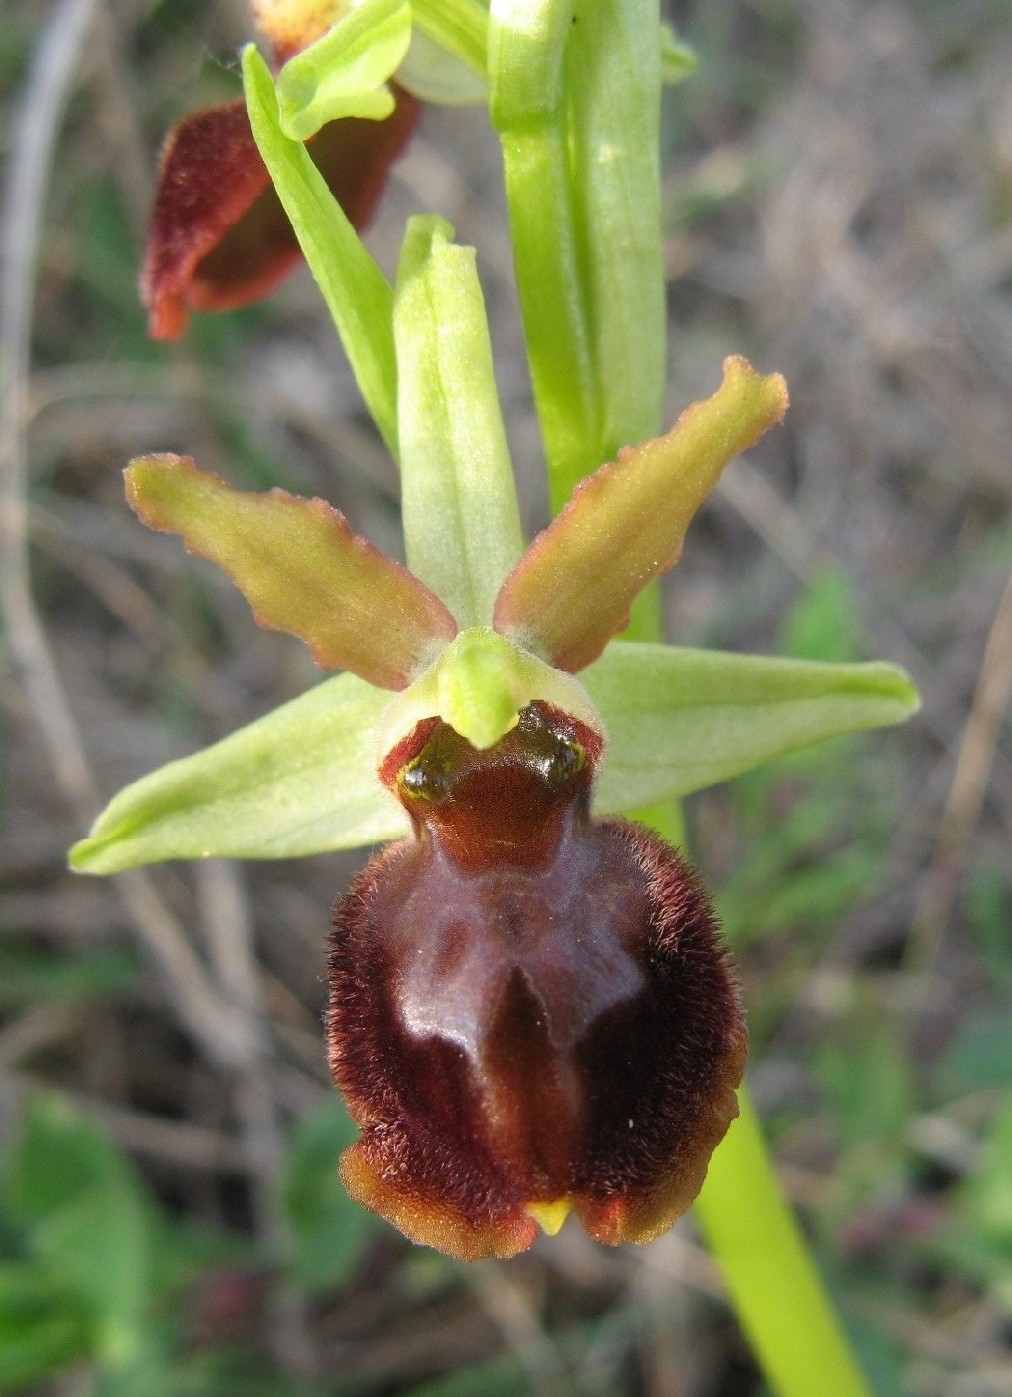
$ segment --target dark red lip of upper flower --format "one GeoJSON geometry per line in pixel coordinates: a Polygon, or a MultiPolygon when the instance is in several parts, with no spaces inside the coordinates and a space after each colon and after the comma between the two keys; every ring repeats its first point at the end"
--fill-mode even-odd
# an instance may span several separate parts
{"type": "MultiPolygon", "coordinates": [[[[156,339],[177,339],[185,330],[191,309],[227,310],[246,305],[269,294],[298,261],[300,249],[253,139],[243,99],[190,113],[171,129],[164,145],[141,278],[141,295],[149,313],[149,333],[156,339]]],[[[419,122],[420,102],[410,94],[394,85],[395,108],[382,122],[348,117],[327,124],[306,144],[309,153],[352,224],[360,230],[369,224],[386,184],[390,168],[419,122]]]]}

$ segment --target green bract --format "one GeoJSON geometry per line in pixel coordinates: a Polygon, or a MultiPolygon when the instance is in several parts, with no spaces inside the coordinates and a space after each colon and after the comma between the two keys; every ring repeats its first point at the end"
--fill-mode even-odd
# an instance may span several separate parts
{"type": "Polygon", "coordinates": [[[390,115],[395,101],[385,85],[406,54],[411,40],[411,11],[405,0],[363,0],[314,44],[289,60],[281,70],[276,88],[281,125],[286,135],[302,142],[328,122],[348,116],[380,120],[390,115]]]}
{"type": "Polygon", "coordinates": [[[275,88],[268,66],[252,44],[243,53],[243,73],[251,126],[264,163],[330,311],[364,400],[390,450],[396,454],[396,373],[391,315],[393,290],[333,196],[303,145],[282,131],[275,88]]]}

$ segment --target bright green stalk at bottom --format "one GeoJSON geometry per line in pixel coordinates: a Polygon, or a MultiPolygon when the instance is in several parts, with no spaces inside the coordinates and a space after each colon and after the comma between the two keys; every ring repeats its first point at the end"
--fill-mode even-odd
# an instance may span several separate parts
{"type": "MultiPolygon", "coordinates": [[[[694,1206],[696,1217],[721,1270],[735,1311],[772,1391],[787,1397],[870,1397],[871,1390],[860,1371],[789,1204],[776,1177],[759,1121],[744,1085],[739,1091],[739,1115],[712,1157],[704,1186],[694,1206]]],[[[686,847],[685,825],[680,803],[665,802],[631,813],[681,849],[686,847]]],[[[659,588],[655,582],[640,597],[639,615],[624,635],[628,638],[662,629],[659,588]]]]}
{"type": "Polygon", "coordinates": [[[719,1262],[736,1311],[771,1388],[786,1397],[870,1397],[871,1390],[861,1372],[824,1289],[800,1230],[775,1176],[758,1121],[745,1088],[739,1092],[740,1115],[712,1157],[705,1185],[695,1204],[696,1214],[710,1247],[719,1262]]]}

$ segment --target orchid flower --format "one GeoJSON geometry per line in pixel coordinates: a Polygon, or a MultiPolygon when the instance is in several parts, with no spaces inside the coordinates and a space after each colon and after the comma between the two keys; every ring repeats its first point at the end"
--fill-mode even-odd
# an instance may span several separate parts
{"type": "MultiPolygon", "coordinates": [[[[280,202],[251,131],[245,99],[240,98],[187,114],[170,129],[164,141],[141,278],[141,296],[149,311],[149,331],[155,339],[176,339],[184,333],[191,310],[230,310],[256,301],[273,291],[300,258],[299,242],[280,202]]],[[[411,137],[420,116],[419,95],[459,101],[459,86],[444,81],[442,89],[420,76],[413,92],[410,62],[400,82],[376,84],[406,60],[410,37],[407,6],[389,6],[377,34],[374,5],[358,15],[351,0],[253,0],[257,26],[273,50],[275,68],[287,67],[289,86],[304,84],[306,63],[290,62],[315,45],[308,64],[313,67],[336,45],[347,55],[368,40],[366,72],[352,68],[354,80],[328,99],[325,117],[308,133],[307,148],[326,185],[356,229],[365,229],[373,218],[393,163],[411,137]]]]}
{"type": "MultiPolygon", "coordinates": [[[[906,682],[886,667],[834,667],[733,657],[616,642],[637,593],[679,557],[687,525],[726,462],[784,415],[784,382],[732,357],[715,395],[688,408],[666,435],[626,450],[581,483],[567,507],[518,558],[518,514],[497,423],[481,460],[456,459],[452,477],[420,482],[460,501],[471,489],[485,501],[482,517],[468,512],[455,539],[430,528],[416,567],[433,585],[378,551],[323,500],[237,491],[178,456],[141,457],[127,469],[127,499],[149,527],[180,533],[191,551],[216,561],[244,591],[260,623],[298,635],[321,665],[349,671],[205,754],[169,766],[118,797],[74,856],[78,867],[105,872],[153,857],[298,853],[403,834],[370,862],[335,910],[328,1033],[333,1071],[364,1134],[341,1165],[349,1191],[410,1235],[462,1258],[512,1255],[573,1210],[600,1241],[647,1240],[668,1226],[696,1197],[711,1153],[734,1116],[746,1045],[743,1017],[708,895],[680,854],[640,825],[600,814],[679,793],[842,728],[899,718],[910,706],[906,682]]],[[[398,305],[406,322],[462,254],[441,224],[421,219],[409,232],[398,305]]],[[[427,353],[409,370],[405,390],[422,399],[431,383],[427,353]]],[[[451,344],[474,370],[491,371],[486,344],[451,344]]],[[[431,428],[431,406],[403,418],[431,428]]],[[[408,496],[404,510],[445,513],[408,496]]]]}
{"type": "MultiPolygon", "coordinates": [[[[491,0],[365,0],[273,75],[252,47],[242,59],[251,130],[277,196],[324,296],[368,409],[400,469],[406,567],[381,553],[324,500],[237,491],[184,456],[148,455],[127,469],[127,498],[140,519],[221,566],[247,596],[260,623],[298,636],[322,666],[343,671],[214,746],[153,772],[116,796],[70,856],[75,869],[104,874],[165,858],[284,857],[385,842],[333,910],[327,1030],[331,1069],[363,1134],[340,1166],[349,1192],[415,1238],[461,1258],[513,1255],[572,1213],[601,1242],[649,1241],[697,1197],[713,1152],[734,1119],[747,1042],[740,997],[706,890],[682,853],[628,813],[661,824],[675,799],[836,734],[902,721],[918,706],[910,680],[890,664],[831,665],[681,648],[646,640],[655,579],[678,560],[688,526],[727,462],[784,417],[785,383],[730,356],[719,387],[658,434],[665,370],[657,127],[661,78],[674,58],[648,0],[491,0]],[[423,97],[446,81],[447,61],[462,94],[484,93],[501,142],[520,303],[556,518],[525,548],[474,252],[437,216],[410,219],[393,285],[365,248],[304,143],[331,121],[390,119],[393,75],[423,97]]],[[[866,1390],[779,1197],[746,1096],[721,1152],[718,1184],[701,1193],[702,1216],[774,1386],[792,1394],[866,1390]],[[736,1220],[750,1209],[763,1220],[762,1281],[736,1220]],[[788,1291],[806,1316],[802,1343],[775,1309],[788,1291]]]]}

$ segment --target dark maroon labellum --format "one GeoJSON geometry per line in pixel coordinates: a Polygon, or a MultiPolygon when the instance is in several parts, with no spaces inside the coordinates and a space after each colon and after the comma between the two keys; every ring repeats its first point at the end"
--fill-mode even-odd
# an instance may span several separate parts
{"type": "Polygon", "coordinates": [[[364,1135],[342,1158],[342,1173],[351,1194],[418,1240],[462,1258],[512,1255],[532,1244],[539,1217],[557,1223],[571,1207],[592,1236],[607,1243],[650,1240],[686,1210],[701,1186],[710,1155],[736,1113],[734,1092],[744,1068],[746,1036],[734,983],[706,892],[679,854],[650,831],[627,821],[591,819],[588,806],[602,740],[592,729],[539,700],[521,711],[516,727],[490,749],[479,752],[438,718],[424,722],[386,758],[380,773],[411,815],[416,837],[390,846],[371,861],[336,907],[331,941],[328,1027],[331,1068],[364,1135]]]}

